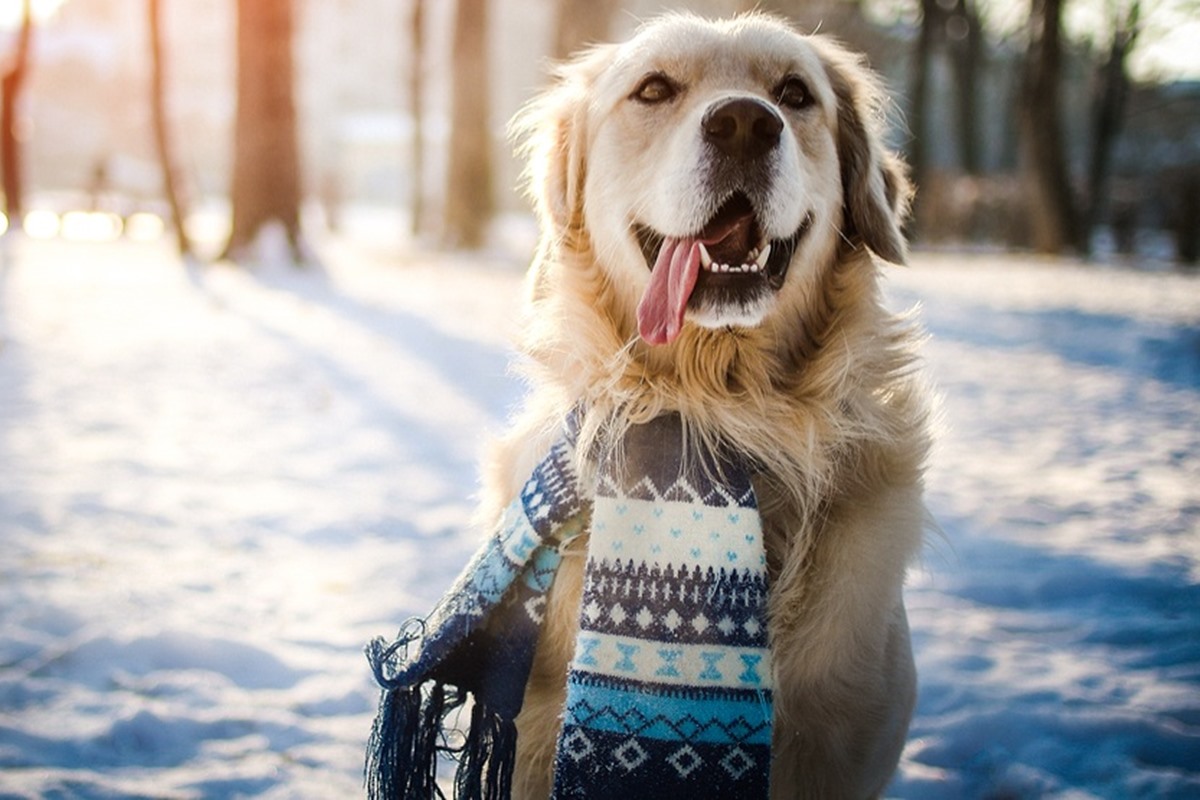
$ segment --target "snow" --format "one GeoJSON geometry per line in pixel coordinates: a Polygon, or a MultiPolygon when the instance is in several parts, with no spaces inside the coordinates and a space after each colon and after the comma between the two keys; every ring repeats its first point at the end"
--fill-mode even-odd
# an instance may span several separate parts
{"type": "MultiPolygon", "coordinates": [[[[0,274],[0,797],[346,797],[360,794],[362,751],[376,700],[361,645],[429,607],[465,562],[478,535],[470,526],[482,449],[520,399],[521,386],[507,371],[520,293],[521,259],[505,248],[483,256],[423,254],[374,236],[319,241],[324,270],[186,268],[172,258],[167,240],[96,245],[54,240],[9,240],[0,274]]],[[[1008,256],[917,253],[913,267],[889,271],[888,296],[897,309],[921,303],[929,374],[941,393],[943,427],[928,478],[930,504],[942,528],[913,573],[907,593],[922,690],[910,742],[889,795],[904,798],[1023,797],[1193,797],[1200,786],[1200,280],[1171,272],[1083,266],[1008,256]]]]}

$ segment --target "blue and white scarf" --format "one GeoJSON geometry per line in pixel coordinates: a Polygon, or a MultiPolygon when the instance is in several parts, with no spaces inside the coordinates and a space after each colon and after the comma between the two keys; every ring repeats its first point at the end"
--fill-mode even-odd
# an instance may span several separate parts
{"type": "Polygon", "coordinates": [[[575,655],[568,674],[566,703],[556,752],[553,798],[748,798],[767,796],[772,722],[771,672],[766,620],[767,584],[761,525],[747,468],[734,459],[688,447],[680,417],[674,413],[634,427],[599,460],[594,498],[587,502],[574,472],[574,435],[571,430],[553,447],[504,514],[500,524],[428,618],[407,623],[394,643],[378,639],[368,645],[368,658],[384,691],[368,751],[366,783],[371,798],[425,798],[442,795],[435,776],[438,751],[458,757],[455,797],[503,800],[510,794],[516,742],[515,718],[520,709],[548,593],[560,560],[559,548],[586,530],[590,533],[575,655]],[[442,733],[446,717],[472,699],[471,726],[461,744],[442,733]]]}

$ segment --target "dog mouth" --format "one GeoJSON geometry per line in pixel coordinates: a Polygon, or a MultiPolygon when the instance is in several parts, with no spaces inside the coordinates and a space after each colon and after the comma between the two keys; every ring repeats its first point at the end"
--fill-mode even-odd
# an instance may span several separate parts
{"type": "Polygon", "coordinates": [[[634,233],[652,275],[638,309],[639,333],[651,345],[667,344],[679,335],[687,309],[733,310],[750,308],[781,288],[798,244],[811,224],[811,213],[787,238],[773,239],[765,235],[751,200],[742,192],[734,192],[698,233],[682,237],[669,237],[643,224],[635,223],[634,233]]]}

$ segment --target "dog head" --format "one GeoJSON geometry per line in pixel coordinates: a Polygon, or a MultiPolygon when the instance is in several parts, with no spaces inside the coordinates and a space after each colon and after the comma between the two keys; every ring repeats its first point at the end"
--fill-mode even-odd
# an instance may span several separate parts
{"type": "Polygon", "coordinates": [[[687,322],[708,329],[754,328],[792,306],[786,296],[803,291],[805,275],[847,248],[867,248],[886,261],[903,261],[905,249],[900,227],[910,191],[901,165],[881,144],[878,128],[879,90],[854,57],[825,38],[801,35],[776,18],[753,14],[716,22],[688,15],[668,15],[646,25],[628,43],[593,49],[561,69],[556,84],[519,117],[516,127],[527,136],[530,160],[529,184],[548,240],[565,251],[589,251],[589,263],[604,271],[621,305],[636,310],[638,332],[651,346],[672,343],[687,322]]]}

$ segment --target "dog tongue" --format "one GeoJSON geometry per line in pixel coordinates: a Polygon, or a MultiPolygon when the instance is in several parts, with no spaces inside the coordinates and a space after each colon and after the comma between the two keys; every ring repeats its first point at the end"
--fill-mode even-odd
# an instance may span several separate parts
{"type": "Polygon", "coordinates": [[[696,238],[680,238],[666,237],[660,249],[647,286],[637,310],[640,336],[650,345],[660,345],[672,342],[681,331],[687,303],[696,284],[700,268],[700,243],[710,246],[726,243],[743,253],[749,249],[749,239],[752,214],[747,212],[720,215],[696,238]]]}
{"type": "Polygon", "coordinates": [[[687,303],[697,280],[700,266],[699,240],[690,238],[679,239],[667,237],[662,244],[646,288],[637,310],[639,333],[648,344],[659,345],[670,343],[677,337],[682,327],[687,303]]]}

